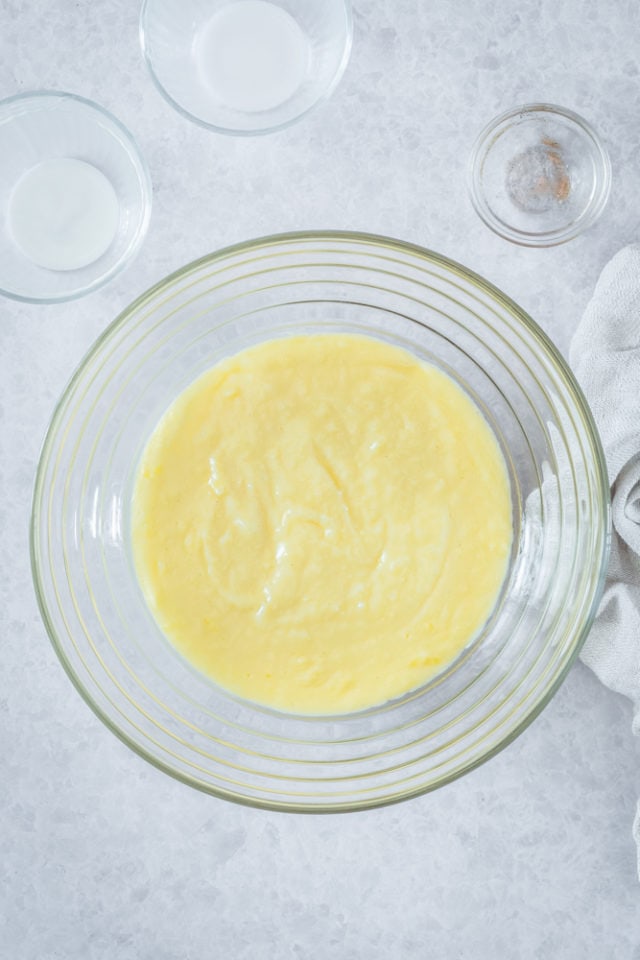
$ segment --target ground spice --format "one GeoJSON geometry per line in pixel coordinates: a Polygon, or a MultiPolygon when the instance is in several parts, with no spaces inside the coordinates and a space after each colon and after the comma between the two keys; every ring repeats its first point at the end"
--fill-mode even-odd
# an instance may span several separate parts
{"type": "Polygon", "coordinates": [[[556,205],[566,202],[571,192],[571,183],[569,173],[563,158],[560,145],[553,139],[543,138],[541,143],[531,146],[511,160],[507,173],[506,186],[509,195],[514,204],[529,213],[542,213],[551,209],[556,205]]]}

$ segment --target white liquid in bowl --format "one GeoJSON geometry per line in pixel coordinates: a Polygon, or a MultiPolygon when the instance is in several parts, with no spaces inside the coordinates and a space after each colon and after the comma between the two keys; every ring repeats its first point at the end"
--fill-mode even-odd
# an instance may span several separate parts
{"type": "Polygon", "coordinates": [[[231,108],[248,112],[256,112],[274,108],[290,98],[302,84],[308,71],[310,48],[308,39],[294,18],[282,8],[265,0],[238,0],[219,9],[203,28],[196,40],[194,51],[202,81],[216,98],[231,108]]]}
{"type": "Polygon", "coordinates": [[[16,184],[9,201],[7,221],[12,239],[22,253],[36,264],[47,269],[64,271],[82,268],[94,262],[107,251],[117,232],[119,221],[119,204],[114,188],[108,179],[94,165],[72,158],[58,158],[45,161],[28,170],[16,184]]]}

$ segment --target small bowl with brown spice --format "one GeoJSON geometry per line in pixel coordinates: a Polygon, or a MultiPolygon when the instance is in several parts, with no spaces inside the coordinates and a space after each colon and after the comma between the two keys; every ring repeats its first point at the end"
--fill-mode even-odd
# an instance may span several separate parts
{"type": "Polygon", "coordinates": [[[469,160],[468,185],[472,202],[479,216],[491,229],[508,240],[527,246],[550,246],[570,240],[595,222],[606,206],[611,184],[611,166],[606,148],[588,123],[572,111],[551,104],[528,104],[506,112],[487,125],[476,140],[469,160]]]}

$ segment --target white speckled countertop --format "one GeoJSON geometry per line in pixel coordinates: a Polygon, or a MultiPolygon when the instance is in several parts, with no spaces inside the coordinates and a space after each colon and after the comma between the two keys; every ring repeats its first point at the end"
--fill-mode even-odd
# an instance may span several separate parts
{"type": "Polygon", "coordinates": [[[640,238],[640,15],[636,0],[457,0],[355,0],[355,44],[348,71],[332,99],[300,124],[267,138],[235,139],[210,134],[176,115],[153,88],[139,55],[135,0],[50,1],[0,0],[0,97],[39,88],[65,89],[97,100],[129,126],[148,158],[154,185],[154,208],[149,236],[135,264],[103,290],[69,305],[34,307],[0,300],[0,957],[4,960],[303,960],[408,960],[412,958],[578,960],[640,960],[640,898],[631,825],[640,783],[640,749],[632,736],[630,704],[606,690],[578,663],[551,704],[518,741],[482,768],[431,796],[366,814],[308,817],[251,811],[201,795],[147,765],[108,733],[77,695],[55,658],[36,610],[29,569],[27,535],[31,486],[39,447],[54,402],[90,342],[132,298],[169,271],[214,248],[266,233],[308,228],[345,228],[386,233],[431,247],[476,269],[520,302],[565,350],[602,266],[622,244],[640,238]],[[465,164],[474,135],[496,112],[533,99],[561,103],[590,119],[610,147],[614,179],[610,206],[594,229],[563,247],[545,250],[520,249],[492,235],[474,215],[464,189],[465,164]]]}

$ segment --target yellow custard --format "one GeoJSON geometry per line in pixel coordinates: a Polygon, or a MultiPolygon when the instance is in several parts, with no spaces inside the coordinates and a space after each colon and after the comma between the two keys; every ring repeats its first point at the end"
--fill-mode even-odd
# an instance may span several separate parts
{"type": "Polygon", "coordinates": [[[451,662],[477,633],[491,613],[505,575],[512,538],[511,501],[507,471],[496,438],[473,402],[448,376],[401,349],[365,336],[325,334],[269,341],[228,358],[204,374],[178,397],[158,424],[145,449],[136,477],[132,516],[132,541],[136,568],[146,600],[165,635],[190,662],[222,686],[242,697],[288,711],[331,714],[352,711],[386,701],[419,686],[451,662]]]}

